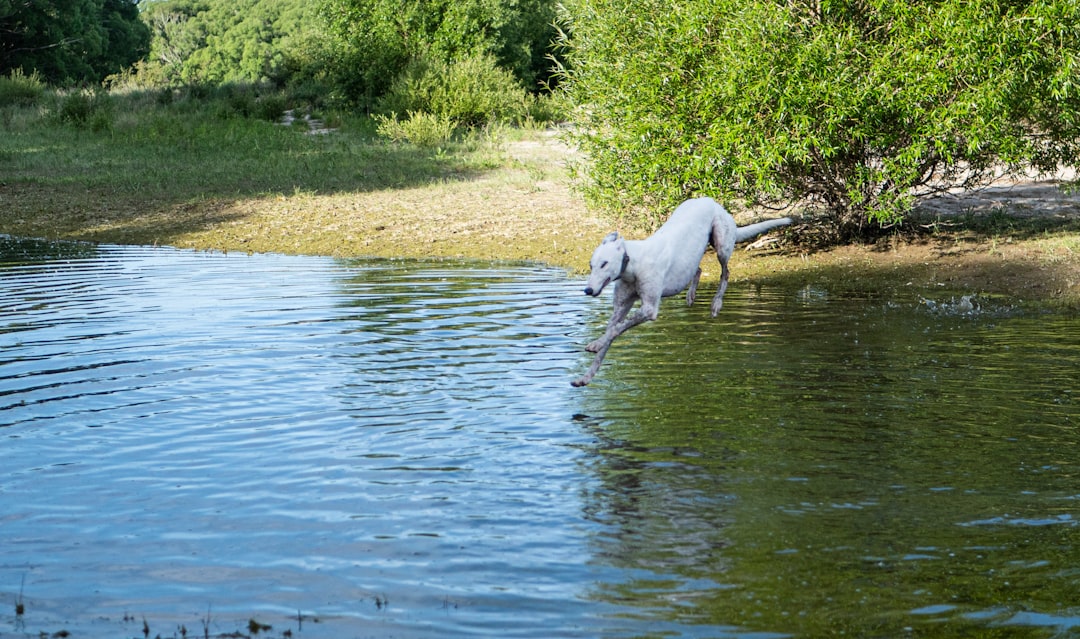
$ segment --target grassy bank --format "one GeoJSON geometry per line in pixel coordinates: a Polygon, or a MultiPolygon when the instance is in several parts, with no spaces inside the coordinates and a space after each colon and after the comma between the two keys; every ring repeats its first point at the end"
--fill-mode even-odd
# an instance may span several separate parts
{"type": "MultiPolygon", "coordinates": [[[[369,118],[315,113],[332,132],[315,134],[303,117],[286,126],[277,123],[282,107],[250,95],[206,101],[152,92],[94,97],[83,119],[62,118],[63,96],[48,96],[0,108],[0,234],[224,250],[353,256],[442,257],[538,261],[574,269],[586,269],[590,252],[602,235],[620,224],[591,212],[571,190],[564,164],[573,155],[550,130],[508,129],[476,132],[434,149],[379,140],[369,118]]],[[[946,290],[1040,300],[1080,307],[1080,216],[1071,200],[1060,200],[1052,211],[1033,210],[1021,192],[982,213],[958,205],[953,215],[926,219],[926,231],[875,245],[809,252],[791,247],[778,253],[736,251],[732,280],[848,289],[871,294],[946,290]]],[[[706,278],[718,276],[714,258],[706,258],[706,278]]],[[[640,236],[646,231],[621,228],[627,235],[640,236]]],[[[737,214],[745,222],[754,215],[737,214]]]]}
{"type": "Polygon", "coordinates": [[[489,259],[535,259],[560,264],[580,264],[582,243],[591,242],[601,226],[568,191],[561,152],[545,131],[500,129],[474,132],[436,149],[379,140],[369,118],[321,114],[332,133],[312,133],[309,122],[299,118],[290,126],[244,114],[225,101],[161,103],[160,96],[143,94],[113,97],[102,108],[106,113],[83,123],[57,121],[55,105],[8,106],[0,114],[0,200],[0,232],[14,235],[218,249],[355,256],[465,256],[489,259]]]}

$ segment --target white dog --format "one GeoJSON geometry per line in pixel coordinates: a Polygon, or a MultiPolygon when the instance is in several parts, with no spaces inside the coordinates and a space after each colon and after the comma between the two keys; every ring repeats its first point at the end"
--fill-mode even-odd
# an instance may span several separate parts
{"type": "Polygon", "coordinates": [[[728,263],[737,242],[742,242],[776,227],[791,224],[792,219],[784,217],[739,228],[724,207],[711,198],[697,198],[680,204],[666,223],[647,239],[639,241],[625,240],[616,233],[608,234],[594,252],[590,262],[591,272],[584,293],[596,297],[610,282],[615,282],[613,305],[614,312],[603,335],[586,346],[586,350],[597,354],[586,374],[571,383],[575,386],[585,386],[595,376],[613,340],[628,329],[657,317],[661,298],[676,294],[688,286],[687,305],[694,303],[701,272],[699,265],[709,243],[716,251],[722,271],[718,290],[712,301],[711,312],[714,318],[721,309],[729,277],[728,263]],[[642,302],[634,316],[626,317],[637,300],[642,302]]]}

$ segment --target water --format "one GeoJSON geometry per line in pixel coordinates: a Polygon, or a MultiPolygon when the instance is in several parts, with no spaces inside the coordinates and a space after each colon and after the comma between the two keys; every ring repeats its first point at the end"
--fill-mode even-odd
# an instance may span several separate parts
{"type": "Polygon", "coordinates": [[[2,240],[0,255],[0,635],[29,636],[66,630],[86,636],[160,636],[249,633],[249,619],[271,626],[260,637],[572,637],[963,636],[1049,637],[1080,628],[1080,456],[1077,400],[1080,318],[943,292],[932,299],[868,299],[812,288],[792,292],[732,285],[721,317],[709,319],[707,295],[692,308],[667,300],[658,321],[620,337],[591,387],[570,388],[592,357],[580,350],[605,324],[609,300],[582,296],[578,280],[546,268],[240,255],[2,240]]]}

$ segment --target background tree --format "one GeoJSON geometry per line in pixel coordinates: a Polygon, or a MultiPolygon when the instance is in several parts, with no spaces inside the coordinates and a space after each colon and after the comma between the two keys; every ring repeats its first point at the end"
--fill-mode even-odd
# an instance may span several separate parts
{"type": "Polygon", "coordinates": [[[153,30],[153,41],[148,61],[142,73],[152,80],[172,84],[199,82],[209,83],[270,81],[285,83],[302,69],[307,70],[307,60],[315,56],[312,52],[323,32],[316,5],[308,0],[160,0],[144,4],[144,18],[153,30]]]}
{"type": "Polygon", "coordinates": [[[387,91],[395,78],[413,62],[419,60],[446,62],[478,56],[491,56],[499,67],[510,71],[527,89],[534,90],[551,74],[546,57],[556,30],[551,26],[555,16],[555,0],[414,0],[404,3],[397,0],[325,0],[322,11],[335,42],[337,65],[336,83],[347,97],[354,101],[369,104],[387,91]]]}
{"type": "Polygon", "coordinates": [[[129,66],[144,56],[149,48],[150,32],[141,20],[135,0],[0,0],[0,75],[21,68],[25,73],[38,72],[42,78],[52,83],[97,82],[129,66]]]}
{"type": "Polygon", "coordinates": [[[636,210],[646,222],[659,222],[681,198],[697,193],[764,204],[800,202],[822,205],[838,238],[846,238],[901,219],[919,197],[946,186],[983,184],[994,175],[1033,167],[1045,171],[1077,163],[1080,135],[1080,5],[1070,0],[1021,1],[1017,0],[699,0],[674,4],[657,0],[590,0],[569,5],[574,38],[566,44],[573,67],[565,73],[565,86],[578,105],[577,138],[587,156],[588,195],[601,205],[636,210]]]}

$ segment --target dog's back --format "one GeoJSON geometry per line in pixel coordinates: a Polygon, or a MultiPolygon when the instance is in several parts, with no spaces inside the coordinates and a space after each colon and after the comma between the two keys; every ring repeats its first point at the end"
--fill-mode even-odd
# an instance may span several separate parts
{"type": "Polygon", "coordinates": [[[727,214],[726,210],[716,201],[708,197],[702,197],[685,201],[678,206],[666,222],[648,239],[661,238],[671,235],[676,235],[683,239],[696,237],[704,234],[707,242],[715,219],[722,213],[727,214]]]}
{"type": "Polygon", "coordinates": [[[638,253],[648,256],[649,272],[663,277],[662,296],[671,296],[683,290],[694,278],[705,250],[712,240],[714,227],[727,212],[712,198],[704,197],[685,201],[678,206],[667,221],[651,236],[640,243],[647,249],[638,253]]]}

